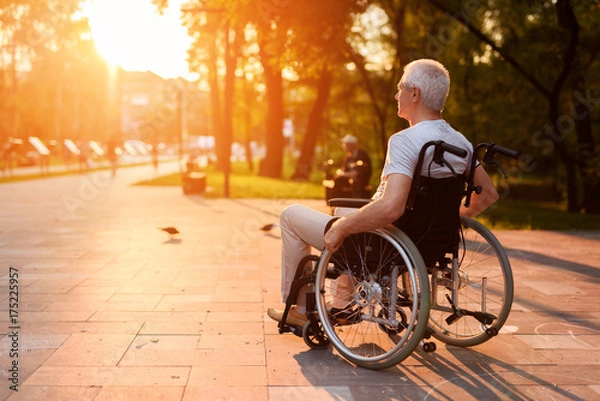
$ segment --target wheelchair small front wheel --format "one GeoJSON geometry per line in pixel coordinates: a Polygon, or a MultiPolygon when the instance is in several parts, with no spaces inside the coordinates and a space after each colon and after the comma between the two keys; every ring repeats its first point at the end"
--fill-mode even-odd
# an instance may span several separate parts
{"type": "Polygon", "coordinates": [[[323,329],[322,324],[320,321],[315,322],[307,321],[303,327],[302,332],[302,336],[305,343],[312,349],[323,349],[329,347],[330,342],[325,333],[323,329]],[[317,326],[315,329],[315,325],[317,326]]]}

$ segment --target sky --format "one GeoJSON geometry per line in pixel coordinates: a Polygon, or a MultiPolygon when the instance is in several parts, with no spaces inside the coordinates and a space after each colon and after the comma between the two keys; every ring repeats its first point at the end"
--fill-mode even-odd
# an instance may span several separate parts
{"type": "Polygon", "coordinates": [[[150,0],[87,0],[83,13],[89,17],[93,36],[100,54],[112,65],[119,65],[126,70],[137,71],[151,71],[164,78],[173,78],[181,76],[192,80],[193,75],[188,72],[186,58],[186,51],[191,41],[180,21],[180,6],[188,0],[169,0],[170,6],[161,16],[156,11],[150,0]]]}

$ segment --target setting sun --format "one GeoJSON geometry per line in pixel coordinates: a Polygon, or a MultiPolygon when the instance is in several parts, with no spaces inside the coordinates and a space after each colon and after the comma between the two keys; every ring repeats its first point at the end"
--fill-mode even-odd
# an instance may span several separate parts
{"type": "Polygon", "coordinates": [[[186,52],[191,41],[180,21],[180,6],[187,0],[170,0],[170,7],[164,11],[163,15],[159,15],[150,0],[89,0],[84,7],[84,12],[89,18],[93,36],[99,53],[112,65],[118,65],[127,70],[138,71],[151,71],[165,78],[172,78],[180,76],[190,79],[186,61],[186,52]]]}

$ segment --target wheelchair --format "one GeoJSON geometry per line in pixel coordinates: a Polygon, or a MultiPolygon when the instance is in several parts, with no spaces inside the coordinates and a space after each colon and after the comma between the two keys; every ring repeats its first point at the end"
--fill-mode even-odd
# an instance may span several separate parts
{"type": "MultiPolygon", "coordinates": [[[[495,159],[497,153],[517,159],[517,152],[492,143],[482,143],[475,147],[468,175],[456,174],[444,157],[444,151],[466,158],[467,151],[439,141],[433,141],[426,144],[421,151],[405,213],[396,223],[376,230],[350,235],[336,252],[325,250],[319,255],[309,255],[299,263],[279,328],[280,333],[291,332],[302,337],[309,348],[318,349],[333,346],[345,359],[361,367],[376,370],[386,369],[403,361],[420,345],[425,352],[434,352],[437,346],[431,337],[450,345],[468,347],[480,344],[497,335],[510,313],[514,290],[511,266],[500,242],[485,226],[475,220],[458,215],[461,202],[468,206],[472,192],[481,193],[481,188],[474,186],[473,177],[479,151],[485,150],[483,161],[500,169],[506,178],[506,173],[495,159]],[[309,288],[306,301],[308,322],[301,328],[284,323],[291,306],[296,303],[299,290],[306,284],[309,288]],[[453,174],[451,178],[435,179],[420,175],[426,150],[434,146],[432,161],[449,168],[453,174]]],[[[365,199],[330,199],[329,204],[334,207],[361,207],[371,200],[365,199]]]]}

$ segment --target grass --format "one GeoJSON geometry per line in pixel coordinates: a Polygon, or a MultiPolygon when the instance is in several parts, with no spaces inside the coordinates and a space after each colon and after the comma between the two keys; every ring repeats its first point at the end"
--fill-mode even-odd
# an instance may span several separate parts
{"type": "MultiPolygon", "coordinates": [[[[478,218],[483,223],[490,228],[497,229],[538,230],[600,230],[600,215],[589,215],[569,213],[565,209],[564,205],[556,203],[546,203],[530,200],[516,200],[511,198],[512,191],[507,198],[501,199],[478,218]]],[[[235,198],[300,199],[324,199],[324,189],[320,184],[259,177],[245,172],[234,171],[230,177],[230,197],[235,198]]],[[[204,196],[208,198],[218,198],[223,197],[223,173],[207,171],[207,184],[210,188],[204,196]]],[[[181,177],[178,173],[139,183],[137,185],[182,185],[181,177]]]]}
{"type": "MultiPolygon", "coordinates": [[[[229,185],[231,198],[252,198],[275,199],[324,199],[324,188],[319,184],[308,182],[299,182],[255,176],[254,175],[234,173],[230,175],[229,185]]],[[[208,198],[220,198],[224,197],[224,174],[219,172],[206,171],[207,190],[203,197],[208,198]]],[[[139,182],[137,185],[182,186],[182,179],[180,173],[175,173],[169,175],[157,178],[152,180],[139,182]]]]}
{"type": "Polygon", "coordinates": [[[494,206],[477,218],[489,228],[506,229],[531,230],[600,230],[600,215],[591,215],[571,213],[566,211],[564,205],[553,203],[544,203],[531,201],[507,199],[500,199],[494,206]]]}

